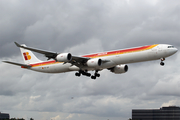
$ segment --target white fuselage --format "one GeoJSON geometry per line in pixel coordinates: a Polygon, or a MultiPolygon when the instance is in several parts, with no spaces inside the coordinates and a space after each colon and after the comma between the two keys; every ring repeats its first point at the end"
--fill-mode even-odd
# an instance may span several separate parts
{"type": "MultiPolygon", "coordinates": [[[[90,67],[86,66],[86,65],[80,68],[70,63],[57,62],[53,60],[54,61],[42,62],[43,63],[30,64],[33,66],[29,68],[28,69],[41,72],[50,73],[57,73],[73,71],[77,71],[81,69],[84,70],[100,70],[113,67],[117,65],[124,64],[140,62],[146,61],[157,60],[159,59],[168,57],[172,55],[177,52],[177,49],[170,45],[164,44],[156,44],[158,45],[153,45],[146,47],[143,48],[143,47],[132,48],[120,50],[113,51],[113,55],[111,51],[109,52],[97,53],[96,55],[98,56],[94,56],[91,58],[98,58],[109,62],[104,62],[101,66],[95,67],[90,67]]],[[[89,55],[85,55],[83,56],[87,56],[89,55]]]]}

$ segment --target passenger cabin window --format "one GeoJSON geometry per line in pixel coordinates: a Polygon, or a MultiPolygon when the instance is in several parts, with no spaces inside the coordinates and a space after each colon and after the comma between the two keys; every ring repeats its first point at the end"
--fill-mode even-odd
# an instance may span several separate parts
{"type": "Polygon", "coordinates": [[[168,48],[174,48],[174,46],[168,46],[168,48]]]}

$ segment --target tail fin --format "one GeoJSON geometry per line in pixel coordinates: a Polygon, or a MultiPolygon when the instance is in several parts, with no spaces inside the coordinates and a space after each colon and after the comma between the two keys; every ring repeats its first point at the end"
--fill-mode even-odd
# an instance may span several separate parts
{"type": "MultiPolygon", "coordinates": [[[[23,59],[25,64],[31,64],[41,62],[43,62],[37,58],[31,51],[23,48],[20,48],[23,59]]],[[[26,47],[26,45],[25,44],[21,45],[26,47]]]]}

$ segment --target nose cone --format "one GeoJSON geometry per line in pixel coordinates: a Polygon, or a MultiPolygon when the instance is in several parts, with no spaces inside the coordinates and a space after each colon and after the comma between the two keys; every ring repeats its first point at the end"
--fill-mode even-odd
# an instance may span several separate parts
{"type": "Polygon", "coordinates": [[[166,49],[166,55],[169,56],[173,55],[174,54],[178,51],[178,49],[171,45],[168,45],[166,49]]]}
{"type": "Polygon", "coordinates": [[[179,50],[176,48],[175,48],[173,49],[173,53],[175,53],[179,50]]]}
{"type": "Polygon", "coordinates": [[[175,47],[175,54],[178,50],[177,47],[176,49],[175,47]]]}
{"type": "Polygon", "coordinates": [[[176,53],[178,50],[177,48],[172,48],[169,52],[171,53],[169,54],[173,54],[172,55],[176,53]]]}

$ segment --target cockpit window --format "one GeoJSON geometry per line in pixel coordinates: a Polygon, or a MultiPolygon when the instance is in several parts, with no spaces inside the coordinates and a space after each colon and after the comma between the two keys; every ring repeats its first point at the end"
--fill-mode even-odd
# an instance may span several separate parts
{"type": "Polygon", "coordinates": [[[174,46],[168,46],[168,48],[174,48],[174,46]]]}

